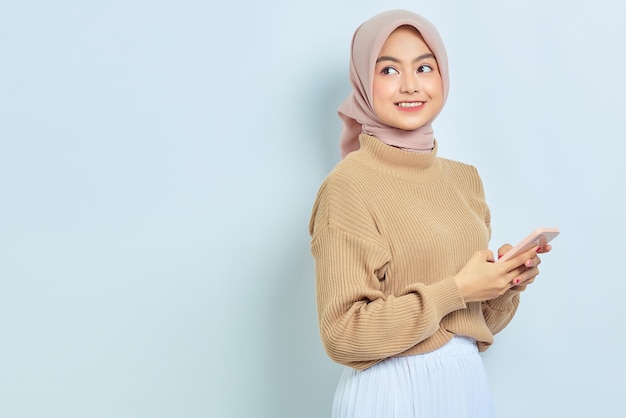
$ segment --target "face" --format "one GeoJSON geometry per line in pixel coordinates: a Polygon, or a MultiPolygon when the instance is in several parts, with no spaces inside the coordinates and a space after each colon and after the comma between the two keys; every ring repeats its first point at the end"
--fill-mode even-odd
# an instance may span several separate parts
{"type": "Polygon", "coordinates": [[[442,82],[436,60],[432,52],[414,28],[400,27],[389,36],[381,49],[376,62],[373,83],[373,104],[375,112],[381,121],[389,126],[405,130],[414,130],[432,121],[443,107],[443,93],[442,82]]]}

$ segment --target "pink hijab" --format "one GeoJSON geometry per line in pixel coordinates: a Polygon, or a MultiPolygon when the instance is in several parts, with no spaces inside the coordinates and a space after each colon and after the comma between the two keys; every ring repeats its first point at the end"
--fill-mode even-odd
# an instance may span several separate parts
{"type": "Polygon", "coordinates": [[[372,96],[375,63],[381,48],[388,37],[394,30],[403,25],[410,25],[417,29],[435,56],[442,80],[443,90],[443,103],[447,99],[449,83],[447,55],[444,45],[436,28],[424,18],[414,13],[404,10],[391,10],[372,17],[357,28],[352,39],[350,66],[350,80],[353,87],[352,92],[339,108],[338,113],[343,123],[343,129],[340,141],[342,158],[360,147],[358,136],[363,133],[373,136],[387,144],[418,152],[431,150],[435,144],[431,122],[415,130],[407,131],[385,125],[374,112],[372,96]]]}

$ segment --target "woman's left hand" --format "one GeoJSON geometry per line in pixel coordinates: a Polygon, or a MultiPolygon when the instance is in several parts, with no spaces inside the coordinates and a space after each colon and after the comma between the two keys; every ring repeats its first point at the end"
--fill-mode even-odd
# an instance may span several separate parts
{"type": "MultiPolygon", "coordinates": [[[[534,257],[526,261],[524,264],[517,267],[519,274],[517,278],[511,283],[511,288],[514,288],[515,290],[524,291],[528,285],[533,283],[536,277],[539,273],[538,265],[542,262],[539,256],[535,255],[534,257]]],[[[498,259],[513,247],[509,244],[505,244],[498,249],[498,259]]],[[[550,252],[552,248],[548,243],[537,252],[541,254],[550,252]]]]}

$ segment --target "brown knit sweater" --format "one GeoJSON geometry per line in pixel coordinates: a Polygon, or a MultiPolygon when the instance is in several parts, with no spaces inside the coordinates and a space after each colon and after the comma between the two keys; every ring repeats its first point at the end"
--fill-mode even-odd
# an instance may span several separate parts
{"type": "Polygon", "coordinates": [[[519,291],[509,290],[502,297],[486,302],[464,303],[453,277],[477,250],[487,249],[490,236],[490,214],[484,198],[482,183],[474,167],[437,156],[437,147],[431,153],[412,153],[389,146],[371,136],[360,135],[361,149],[351,153],[335,167],[321,186],[314,206],[310,225],[311,247],[316,263],[318,316],[322,340],[329,356],[336,362],[358,369],[365,369],[388,357],[425,353],[441,347],[456,334],[475,338],[482,352],[493,342],[493,335],[503,329],[512,318],[519,302],[519,291]]]}

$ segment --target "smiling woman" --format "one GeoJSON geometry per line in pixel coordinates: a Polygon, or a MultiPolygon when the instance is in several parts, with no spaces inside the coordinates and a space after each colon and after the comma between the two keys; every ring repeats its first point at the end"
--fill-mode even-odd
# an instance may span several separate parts
{"type": "MultiPolygon", "coordinates": [[[[340,144],[344,158],[326,178],[317,195],[310,223],[311,247],[316,263],[318,314],[322,340],[330,358],[346,367],[334,395],[333,418],[397,417],[488,418],[495,415],[485,371],[479,352],[487,349],[516,313],[521,292],[539,275],[537,252],[550,252],[550,246],[536,247],[504,262],[494,264],[495,256],[487,249],[491,232],[491,219],[480,177],[473,166],[439,157],[431,123],[441,111],[449,91],[446,52],[435,28],[421,16],[400,9],[376,15],[358,28],[353,38],[350,73],[353,91],[338,110],[345,125],[340,144]]],[[[497,254],[504,254],[511,246],[504,243],[497,254]]]]}

